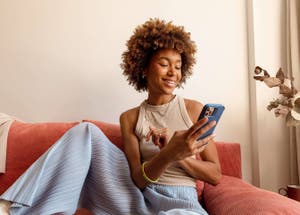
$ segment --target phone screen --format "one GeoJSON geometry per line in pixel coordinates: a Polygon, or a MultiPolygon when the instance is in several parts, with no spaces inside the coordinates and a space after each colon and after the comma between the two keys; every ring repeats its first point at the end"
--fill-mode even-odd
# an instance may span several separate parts
{"type": "Polygon", "coordinates": [[[201,118],[207,117],[208,119],[207,123],[204,124],[201,128],[208,124],[210,122],[214,120],[215,122],[216,120],[216,125],[209,130],[204,134],[200,136],[197,140],[199,140],[208,136],[212,134],[214,131],[221,116],[225,108],[222,104],[206,104],[203,108],[199,116],[198,120],[203,119],[201,118]]]}

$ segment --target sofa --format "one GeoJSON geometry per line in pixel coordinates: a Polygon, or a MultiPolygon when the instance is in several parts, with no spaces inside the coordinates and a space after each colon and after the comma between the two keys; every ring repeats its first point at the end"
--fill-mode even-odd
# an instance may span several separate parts
{"type": "MultiPolygon", "coordinates": [[[[300,214],[300,202],[288,198],[277,193],[261,189],[250,184],[242,180],[240,143],[233,143],[216,141],[218,153],[221,165],[222,174],[222,178],[219,184],[215,186],[197,180],[197,189],[200,202],[211,215],[215,215],[268,214],[279,214],[277,215],[288,214],[295,215],[300,214]]],[[[10,127],[7,140],[7,149],[6,170],[5,174],[0,174],[0,193],[4,192],[27,168],[69,129],[81,122],[50,122],[30,123],[14,121],[10,127]]],[[[122,140],[119,125],[95,120],[82,120],[94,124],[99,127],[116,146],[123,150],[122,140]]],[[[91,214],[88,210],[81,208],[76,211],[76,215],[86,215],[91,214]]]]}

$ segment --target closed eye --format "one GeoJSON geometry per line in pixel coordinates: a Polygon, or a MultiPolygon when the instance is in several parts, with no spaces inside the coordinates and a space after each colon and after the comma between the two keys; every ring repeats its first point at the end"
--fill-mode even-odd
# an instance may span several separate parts
{"type": "Polygon", "coordinates": [[[164,64],[160,63],[159,65],[163,67],[168,67],[168,64],[164,64]]]}

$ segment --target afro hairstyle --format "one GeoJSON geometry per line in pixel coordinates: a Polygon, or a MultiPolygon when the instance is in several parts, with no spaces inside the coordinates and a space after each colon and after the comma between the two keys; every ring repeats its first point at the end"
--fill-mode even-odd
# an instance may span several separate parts
{"type": "Polygon", "coordinates": [[[185,31],[184,26],[177,26],[172,23],[157,18],[153,19],[152,18],[143,24],[136,27],[133,34],[127,42],[126,44],[127,50],[123,52],[121,67],[123,71],[123,75],[127,76],[127,79],[130,85],[134,86],[137,91],[147,91],[147,81],[144,76],[145,69],[148,65],[150,60],[154,53],[161,49],[171,48],[176,50],[181,54],[182,62],[182,78],[180,84],[180,86],[187,81],[185,80],[192,75],[192,68],[196,61],[194,56],[197,50],[195,42],[190,39],[190,33],[185,31]]]}

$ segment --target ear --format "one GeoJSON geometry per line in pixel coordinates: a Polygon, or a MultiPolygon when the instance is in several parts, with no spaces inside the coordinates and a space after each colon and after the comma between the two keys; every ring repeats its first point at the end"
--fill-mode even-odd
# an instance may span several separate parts
{"type": "Polygon", "coordinates": [[[142,78],[145,79],[146,78],[148,73],[148,69],[146,67],[142,73],[142,78]]]}

